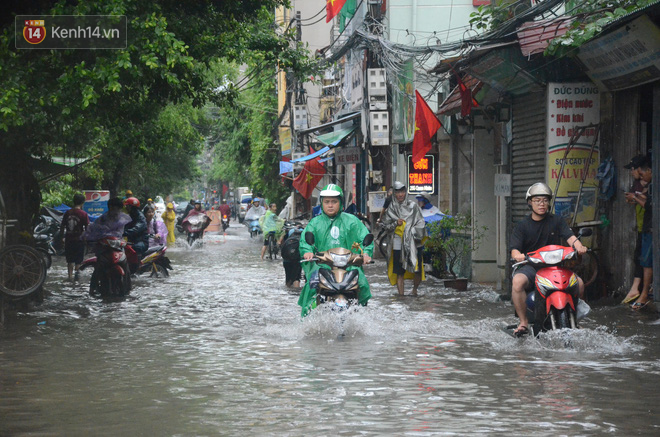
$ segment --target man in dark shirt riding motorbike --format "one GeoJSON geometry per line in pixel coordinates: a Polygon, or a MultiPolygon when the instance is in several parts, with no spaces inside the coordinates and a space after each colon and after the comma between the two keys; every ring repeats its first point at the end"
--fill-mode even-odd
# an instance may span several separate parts
{"type": "MultiPolygon", "coordinates": [[[[518,262],[524,261],[527,253],[534,251],[544,246],[553,244],[560,245],[564,240],[580,254],[586,253],[587,249],[579,240],[561,217],[550,213],[550,203],[553,193],[549,186],[542,182],[538,182],[529,187],[526,194],[526,200],[532,213],[516,224],[510,240],[511,258],[518,262]]],[[[530,264],[526,264],[514,269],[512,283],[512,301],[520,322],[513,335],[519,336],[528,333],[528,321],[526,313],[526,293],[533,289],[536,272],[536,268],[530,264]]],[[[584,293],[584,282],[578,277],[580,298],[584,293]]]]}

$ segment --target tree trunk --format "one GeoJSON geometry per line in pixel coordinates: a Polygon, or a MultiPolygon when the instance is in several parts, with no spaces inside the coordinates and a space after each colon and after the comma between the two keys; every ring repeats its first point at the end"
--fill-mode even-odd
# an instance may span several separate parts
{"type": "Polygon", "coordinates": [[[18,219],[16,225],[7,229],[7,239],[5,244],[29,243],[31,239],[34,225],[38,216],[41,202],[41,192],[31,164],[31,158],[25,154],[17,154],[15,150],[9,150],[0,147],[0,156],[4,156],[0,161],[0,192],[4,200],[5,208],[1,213],[9,219],[18,219]]]}

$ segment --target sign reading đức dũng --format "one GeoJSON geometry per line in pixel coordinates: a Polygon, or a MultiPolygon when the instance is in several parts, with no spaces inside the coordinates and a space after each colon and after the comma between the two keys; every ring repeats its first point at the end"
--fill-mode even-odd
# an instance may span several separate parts
{"type": "Polygon", "coordinates": [[[590,158],[591,147],[597,137],[598,127],[587,127],[566,156],[569,140],[580,127],[596,125],[600,122],[600,94],[597,86],[590,82],[578,83],[548,83],[547,118],[547,166],[546,181],[554,192],[560,179],[559,186],[554,203],[554,213],[560,215],[571,224],[576,207],[581,180],[586,173],[576,219],[576,223],[594,220],[597,204],[598,181],[596,175],[600,160],[599,144],[597,140],[590,158]],[[562,171],[562,164],[565,159],[565,163],[562,171]]]}

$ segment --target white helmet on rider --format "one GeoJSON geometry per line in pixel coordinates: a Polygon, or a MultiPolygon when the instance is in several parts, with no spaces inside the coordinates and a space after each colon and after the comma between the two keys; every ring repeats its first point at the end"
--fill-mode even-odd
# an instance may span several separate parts
{"type": "Polygon", "coordinates": [[[543,182],[537,182],[529,187],[526,193],[526,201],[530,201],[533,197],[542,196],[548,197],[549,200],[551,200],[553,196],[553,192],[547,184],[543,182]]]}
{"type": "Polygon", "coordinates": [[[344,197],[343,190],[338,185],[334,184],[328,184],[321,190],[320,195],[320,200],[322,204],[324,197],[338,197],[342,206],[344,203],[344,197]]]}

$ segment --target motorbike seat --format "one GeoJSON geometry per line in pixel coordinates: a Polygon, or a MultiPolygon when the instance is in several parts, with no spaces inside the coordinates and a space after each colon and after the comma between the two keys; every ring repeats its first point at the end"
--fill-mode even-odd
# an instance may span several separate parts
{"type": "Polygon", "coordinates": [[[160,245],[158,246],[153,246],[147,249],[147,251],[142,255],[145,256],[146,256],[158,251],[164,248],[166,246],[160,245]]]}

